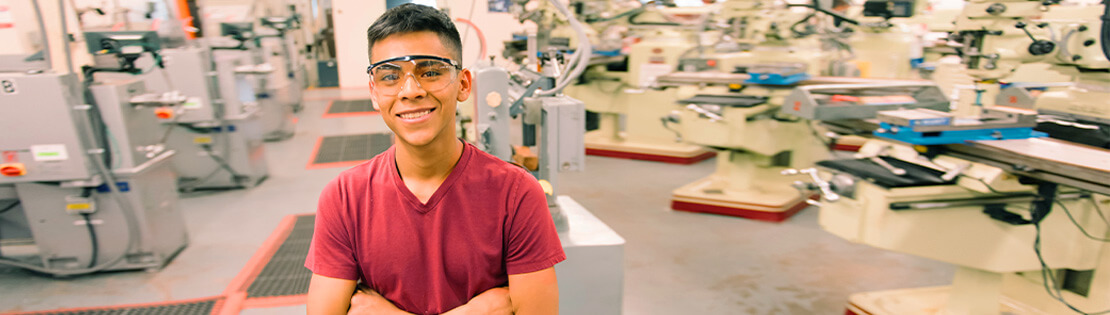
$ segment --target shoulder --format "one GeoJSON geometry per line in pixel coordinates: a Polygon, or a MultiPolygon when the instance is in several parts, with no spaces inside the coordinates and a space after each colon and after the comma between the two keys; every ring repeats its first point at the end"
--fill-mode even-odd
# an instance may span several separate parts
{"type": "Polygon", "coordinates": [[[519,166],[499,159],[473,146],[468,144],[469,148],[473,153],[468,168],[468,172],[475,176],[479,176],[484,180],[490,183],[496,183],[507,186],[512,186],[524,180],[535,178],[526,170],[519,166]]]}
{"type": "Polygon", "coordinates": [[[329,183],[325,190],[330,190],[347,191],[368,189],[374,183],[389,175],[389,167],[393,166],[392,160],[391,149],[378,155],[367,161],[343,171],[329,183]]]}

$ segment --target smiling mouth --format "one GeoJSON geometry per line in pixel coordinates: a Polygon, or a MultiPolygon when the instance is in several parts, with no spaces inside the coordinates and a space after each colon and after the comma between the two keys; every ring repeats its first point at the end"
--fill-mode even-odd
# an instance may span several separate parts
{"type": "Polygon", "coordinates": [[[417,119],[425,116],[431,113],[435,110],[434,108],[426,110],[417,112],[406,113],[402,114],[398,114],[395,116],[408,120],[413,119],[417,119]]]}

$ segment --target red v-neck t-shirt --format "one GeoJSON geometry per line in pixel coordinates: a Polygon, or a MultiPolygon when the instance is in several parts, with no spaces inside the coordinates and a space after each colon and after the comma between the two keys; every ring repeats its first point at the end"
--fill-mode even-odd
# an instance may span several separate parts
{"type": "Polygon", "coordinates": [[[466,144],[456,167],[425,204],[409,191],[397,172],[394,147],[367,162],[345,171],[327,185],[319,198],[314,235],[305,264],[313,273],[329,277],[363,281],[403,310],[417,314],[439,314],[462,305],[478,294],[492,288],[507,285],[507,275],[533,272],[552,267],[565,257],[547,206],[546,198],[536,179],[525,171],[466,144]]]}

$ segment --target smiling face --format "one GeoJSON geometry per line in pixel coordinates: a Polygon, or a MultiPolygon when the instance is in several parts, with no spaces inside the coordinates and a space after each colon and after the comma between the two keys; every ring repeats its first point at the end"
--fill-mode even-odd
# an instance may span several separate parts
{"type": "MultiPolygon", "coordinates": [[[[457,71],[457,75],[449,78],[453,81],[445,87],[435,91],[424,90],[414,76],[406,75],[400,76],[400,89],[392,96],[381,87],[376,87],[373,81],[370,83],[371,95],[375,109],[379,111],[385,122],[397,137],[399,144],[415,147],[424,147],[435,144],[452,144],[456,141],[455,124],[457,102],[464,101],[469,97],[471,86],[471,74],[467,69],[457,71]]],[[[371,64],[380,61],[403,56],[425,55],[450,58],[454,55],[451,50],[444,46],[437,34],[429,31],[414,32],[393,34],[373,44],[371,51],[371,64]]]]}

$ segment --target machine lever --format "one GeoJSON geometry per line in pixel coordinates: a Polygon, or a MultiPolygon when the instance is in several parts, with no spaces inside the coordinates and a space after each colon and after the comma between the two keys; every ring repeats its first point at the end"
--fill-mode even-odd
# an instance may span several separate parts
{"type": "Polygon", "coordinates": [[[696,112],[705,118],[709,119],[712,122],[720,122],[725,119],[719,115],[694,104],[690,104],[686,106],[686,109],[696,112]]]}
{"type": "Polygon", "coordinates": [[[869,157],[869,160],[878,165],[889,171],[895,175],[902,176],[906,174],[906,170],[901,168],[896,167],[890,164],[881,158],[877,156],[869,157]]]}
{"type": "Polygon", "coordinates": [[[782,175],[789,175],[808,174],[813,181],[813,183],[820,192],[825,200],[829,202],[835,202],[840,199],[840,195],[833,191],[829,182],[820,178],[816,169],[814,168],[807,168],[805,169],[786,169],[781,172],[782,175]]]}
{"type": "Polygon", "coordinates": [[[890,164],[886,161],[879,157],[886,154],[886,152],[890,150],[892,146],[885,146],[878,151],[873,154],[869,155],[860,154],[856,154],[856,158],[867,158],[872,162],[882,167],[887,170],[893,174],[898,176],[902,176],[906,174],[906,170],[901,168],[896,167],[890,164]]]}
{"type": "Polygon", "coordinates": [[[671,123],[679,124],[681,120],[680,111],[675,110],[668,115],[660,118],[664,128],[675,133],[676,137],[674,142],[682,142],[683,140],[682,134],[678,130],[671,128],[671,123]]]}

